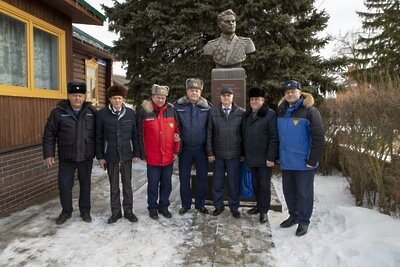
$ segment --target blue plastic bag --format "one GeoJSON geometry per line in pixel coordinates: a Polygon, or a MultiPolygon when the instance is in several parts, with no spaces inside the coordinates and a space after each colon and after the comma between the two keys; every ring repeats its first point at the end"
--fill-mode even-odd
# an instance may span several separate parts
{"type": "Polygon", "coordinates": [[[241,163],[240,176],[240,196],[244,198],[251,198],[254,196],[253,183],[253,176],[249,169],[248,169],[246,164],[243,162],[241,163]]]}

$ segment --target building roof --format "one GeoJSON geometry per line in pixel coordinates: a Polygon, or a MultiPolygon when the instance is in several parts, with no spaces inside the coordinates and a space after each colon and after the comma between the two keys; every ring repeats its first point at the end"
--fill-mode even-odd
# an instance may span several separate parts
{"type": "Polygon", "coordinates": [[[72,26],[73,32],[73,37],[79,40],[84,43],[88,44],[96,48],[105,52],[110,53],[110,47],[92,36],[83,31],[78,28],[74,26],[72,26]]]}
{"type": "Polygon", "coordinates": [[[116,84],[126,87],[128,89],[127,85],[129,82],[129,80],[125,78],[127,77],[122,75],[113,74],[112,77],[113,83],[116,84]]]}
{"type": "Polygon", "coordinates": [[[75,23],[97,25],[103,25],[103,23],[106,19],[106,16],[104,15],[84,0],[40,0],[57,10],[65,14],[72,18],[72,22],[75,23]]]}

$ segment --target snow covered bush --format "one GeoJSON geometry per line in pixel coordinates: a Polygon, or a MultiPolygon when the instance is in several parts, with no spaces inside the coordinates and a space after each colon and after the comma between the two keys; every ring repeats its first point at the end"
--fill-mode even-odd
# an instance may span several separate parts
{"type": "Polygon", "coordinates": [[[334,168],[339,168],[348,178],[351,191],[355,197],[357,205],[370,207],[378,206],[381,212],[394,215],[399,214],[400,202],[400,133],[400,83],[398,79],[382,79],[372,84],[363,84],[343,93],[338,93],[336,99],[331,99],[322,105],[321,112],[325,123],[327,144],[321,164],[321,169],[324,174],[328,174],[334,168]]]}

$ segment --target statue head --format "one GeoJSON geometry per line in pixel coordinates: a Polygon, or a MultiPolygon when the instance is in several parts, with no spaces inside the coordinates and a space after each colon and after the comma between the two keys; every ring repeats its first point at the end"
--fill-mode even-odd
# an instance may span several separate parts
{"type": "Polygon", "coordinates": [[[230,9],[227,10],[219,14],[217,18],[218,20],[218,25],[221,30],[221,32],[225,34],[230,34],[228,35],[235,33],[236,27],[236,14],[230,9]]]}

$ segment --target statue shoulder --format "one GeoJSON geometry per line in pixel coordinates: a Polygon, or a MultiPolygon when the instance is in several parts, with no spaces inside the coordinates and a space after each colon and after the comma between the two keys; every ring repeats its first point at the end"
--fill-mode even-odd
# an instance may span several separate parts
{"type": "Polygon", "coordinates": [[[207,44],[203,47],[203,51],[205,55],[212,55],[214,52],[217,45],[220,40],[220,36],[219,38],[213,39],[207,42],[207,44]]]}
{"type": "Polygon", "coordinates": [[[207,42],[209,43],[206,44],[212,44],[217,42],[221,40],[219,39],[222,37],[218,37],[218,38],[213,39],[207,42]]]}
{"type": "Polygon", "coordinates": [[[255,46],[252,40],[250,39],[252,38],[244,37],[239,37],[239,40],[244,44],[246,52],[246,54],[254,52],[256,50],[255,47],[255,46]]]}

